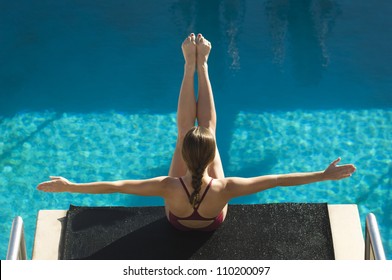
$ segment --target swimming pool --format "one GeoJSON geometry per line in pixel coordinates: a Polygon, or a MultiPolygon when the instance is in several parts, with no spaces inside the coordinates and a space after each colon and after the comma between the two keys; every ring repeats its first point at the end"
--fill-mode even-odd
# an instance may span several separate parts
{"type": "Polygon", "coordinates": [[[366,1],[333,1],[329,0],[277,1],[161,1],[159,6],[151,1],[91,1],[59,3],[30,1],[20,3],[2,2],[0,12],[0,38],[6,38],[0,45],[0,140],[0,258],[5,259],[11,222],[15,215],[21,215],[25,222],[29,258],[31,253],[37,211],[41,209],[66,209],[70,205],[163,205],[161,199],[118,195],[43,194],[35,190],[36,185],[51,175],[60,175],[76,181],[109,180],[128,178],[144,178],[167,174],[176,137],[175,112],[183,65],[180,43],[189,32],[202,32],[213,44],[209,67],[218,114],[218,143],[227,176],[252,176],[261,174],[321,170],[332,160],[341,155],[343,163],[353,162],[358,170],[351,179],[292,188],[280,188],[237,199],[233,203],[306,202],[357,203],[363,224],[366,213],[374,212],[378,219],[387,257],[392,259],[392,161],[390,157],[392,153],[392,73],[390,48],[392,41],[392,4],[386,2],[375,5],[366,1]]]}

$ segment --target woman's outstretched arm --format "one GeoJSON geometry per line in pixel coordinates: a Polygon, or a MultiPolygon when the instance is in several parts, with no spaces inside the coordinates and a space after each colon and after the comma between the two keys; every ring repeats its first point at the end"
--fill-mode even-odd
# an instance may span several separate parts
{"type": "Polygon", "coordinates": [[[355,166],[351,164],[337,166],[340,159],[339,157],[329,165],[324,171],[310,172],[295,173],[276,175],[269,175],[250,178],[240,178],[234,177],[230,178],[226,178],[226,193],[229,199],[236,197],[256,193],[271,188],[282,186],[294,186],[307,184],[329,180],[338,180],[349,177],[356,170],[355,166]]]}
{"type": "Polygon", "coordinates": [[[98,194],[119,193],[132,194],[146,196],[164,196],[167,184],[167,177],[165,176],[142,180],[126,180],[101,182],[81,183],[73,183],[63,177],[51,176],[51,180],[40,183],[37,187],[38,190],[46,192],[66,192],[75,193],[98,194]]]}

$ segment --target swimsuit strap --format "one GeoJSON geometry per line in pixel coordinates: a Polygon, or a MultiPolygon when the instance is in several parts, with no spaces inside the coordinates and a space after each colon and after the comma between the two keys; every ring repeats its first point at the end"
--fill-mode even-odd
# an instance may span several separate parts
{"type": "Polygon", "coordinates": [[[190,198],[190,194],[187,188],[186,187],[186,186],[182,178],[180,176],[179,179],[184,189],[185,190],[188,197],[189,198],[190,198]]]}
{"type": "MultiPolygon", "coordinates": [[[[201,203],[205,197],[208,191],[209,190],[213,180],[213,179],[212,177],[204,192],[199,202],[195,208],[194,206],[194,208],[196,211],[199,207],[201,203]]],[[[185,190],[188,197],[189,198],[190,198],[190,194],[184,182],[180,176],[179,179],[184,189],[185,190]]]]}
{"type": "Polygon", "coordinates": [[[208,191],[209,190],[213,180],[213,179],[212,177],[209,183],[206,188],[206,189],[203,194],[199,202],[195,208],[196,211],[199,207],[201,203],[205,197],[208,191]]]}

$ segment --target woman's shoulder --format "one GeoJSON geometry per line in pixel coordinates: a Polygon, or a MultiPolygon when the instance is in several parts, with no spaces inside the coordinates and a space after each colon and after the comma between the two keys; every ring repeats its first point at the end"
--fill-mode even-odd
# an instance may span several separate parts
{"type": "Polygon", "coordinates": [[[180,180],[176,177],[166,176],[164,176],[162,182],[168,185],[171,185],[176,183],[180,180]]]}
{"type": "Polygon", "coordinates": [[[179,178],[176,177],[166,176],[162,179],[162,183],[165,188],[170,190],[177,189],[179,184],[180,184],[179,178]]]}
{"type": "Polygon", "coordinates": [[[224,191],[226,187],[227,183],[227,182],[226,178],[218,179],[213,178],[212,185],[211,183],[211,188],[218,192],[224,191]]]}

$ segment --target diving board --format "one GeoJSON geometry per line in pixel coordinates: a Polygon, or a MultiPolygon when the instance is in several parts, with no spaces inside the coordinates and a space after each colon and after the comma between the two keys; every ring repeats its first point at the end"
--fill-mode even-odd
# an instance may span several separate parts
{"type": "MultiPolygon", "coordinates": [[[[364,259],[364,244],[357,205],[327,205],[335,259],[364,259]]],[[[60,247],[64,244],[64,228],[66,225],[67,210],[41,210],[38,214],[36,231],[32,259],[59,259],[64,253],[64,248],[60,247]]],[[[207,246],[214,246],[210,243],[216,243],[227,250],[227,241],[222,238],[237,238],[231,235],[230,228],[225,229],[218,229],[213,235],[201,237],[198,235],[198,247],[189,249],[194,251],[196,255],[167,255],[169,258],[179,256],[182,258],[220,259],[220,255],[226,253],[218,248],[215,254],[208,255],[212,250],[207,246]],[[204,241],[207,247],[203,249],[204,241]]],[[[230,205],[227,220],[223,226],[235,226],[237,216],[239,217],[247,211],[254,214],[261,210],[266,211],[274,211],[279,208],[279,211],[291,211],[290,209],[281,205],[277,208],[268,206],[236,205],[230,205]]],[[[245,249],[237,256],[231,255],[233,259],[258,259],[256,253],[260,253],[260,259],[264,259],[269,257],[268,252],[263,251],[263,249],[268,250],[264,245],[259,248],[260,252],[254,252],[247,258],[245,249]]],[[[156,217],[155,225],[141,225],[144,231],[139,231],[139,233],[149,233],[148,226],[152,229],[163,227],[170,226],[164,218],[165,217],[156,217]]],[[[246,230],[256,226],[258,228],[263,225],[257,223],[257,217],[251,217],[247,223],[240,228],[236,228],[236,231],[244,231],[242,235],[246,236],[246,230]]],[[[288,255],[294,260],[297,253],[290,252],[290,244],[287,244],[286,248],[270,248],[270,250],[280,250],[284,254],[286,249],[288,255]]],[[[142,216],[144,210],[150,209],[150,215],[154,216],[162,210],[154,207],[139,208],[142,216]]],[[[299,254],[299,258],[313,259],[307,252],[308,256],[299,254]]],[[[96,257],[106,256],[104,249],[99,256],[97,252],[96,257]]],[[[282,255],[278,255],[279,259],[290,259],[282,255]]],[[[293,243],[303,242],[299,238],[297,241],[293,238],[293,243]]],[[[140,238],[141,234],[134,234],[134,237],[140,238]]],[[[293,244],[293,248],[302,244],[293,244]]],[[[163,260],[166,255],[161,255],[163,260]]],[[[190,238],[185,236],[179,238],[190,238]]],[[[306,204],[300,207],[305,208],[306,204]]],[[[249,238],[254,240],[254,236],[249,238]]],[[[142,256],[142,260],[147,258],[142,256]]]]}

